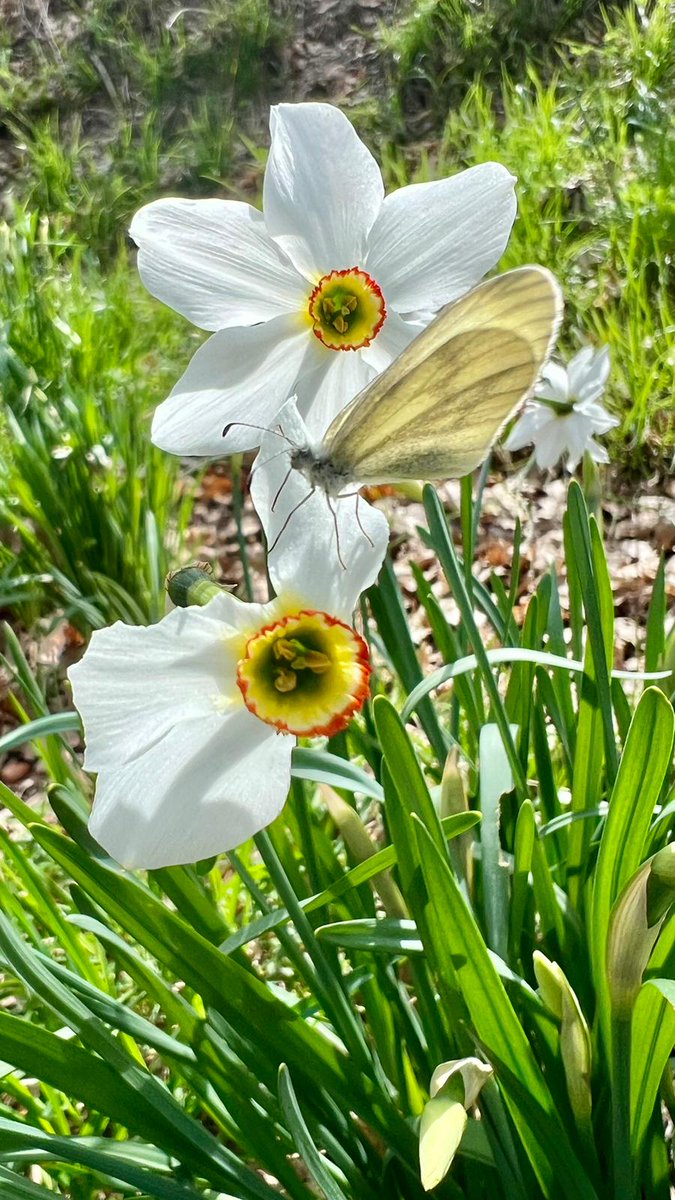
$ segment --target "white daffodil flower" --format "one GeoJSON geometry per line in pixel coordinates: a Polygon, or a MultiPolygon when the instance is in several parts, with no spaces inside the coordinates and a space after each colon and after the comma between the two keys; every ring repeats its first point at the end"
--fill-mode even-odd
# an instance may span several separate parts
{"type": "MultiPolygon", "coordinates": [[[[367,697],[370,669],[366,642],[350,625],[359,594],[375,580],[386,548],[387,526],[382,515],[365,506],[362,529],[344,518],[340,526],[342,566],[335,555],[333,517],[322,508],[309,513],[298,511],[304,537],[281,540],[267,567],[278,597],[267,604],[245,603],[221,591],[201,607],[176,608],[155,626],[135,627],[120,623],[94,633],[82,660],[68,671],[75,702],[85,726],[85,769],[98,773],[90,830],[106,851],[126,866],[151,868],[195,861],[236,846],[270,823],[283,808],[289,788],[292,751],[297,738],[331,734],[343,729],[367,697]]],[[[294,503],[294,481],[289,479],[288,505],[294,503]]]]}
{"type": "Polygon", "coordinates": [[[151,435],[156,445],[174,454],[221,455],[258,446],[260,434],[251,425],[270,427],[284,402],[293,394],[313,436],[319,438],[343,406],[394,359],[439,308],[469,290],[497,263],[505,248],[516,213],[515,178],[499,163],[484,163],[443,180],[404,187],[386,197],[379,166],[340,110],[326,103],[282,104],[271,110],[271,147],[264,178],[263,213],[240,201],[165,199],[148,204],[135,215],[130,231],[139,248],[138,267],[145,286],[155,296],[213,335],[195,354],[182,378],[155,413],[151,435]]]}
{"type": "Polygon", "coordinates": [[[618,420],[610,415],[599,400],[604,391],[610,371],[609,347],[604,347],[595,352],[591,346],[586,346],[571,359],[566,367],[551,361],[544,367],[533,398],[527,403],[523,414],[516,423],[504,444],[507,450],[517,450],[533,443],[536,465],[542,469],[551,468],[566,454],[568,470],[573,471],[586,452],[597,463],[608,463],[608,451],[594,440],[594,435],[605,433],[619,424],[618,420]]]}

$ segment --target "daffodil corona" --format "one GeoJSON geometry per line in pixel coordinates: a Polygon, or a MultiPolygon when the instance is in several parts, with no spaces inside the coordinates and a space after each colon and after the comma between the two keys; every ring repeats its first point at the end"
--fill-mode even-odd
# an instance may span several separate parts
{"type": "Polygon", "coordinates": [[[378,164],[339,109],[324,103],[275,106],[270,114],[271,144],[264,180],[262,213],[239,201],[163,199],[148,204],[135,215],[130,231],[139,248],[138,267],[145,285],[154,295],[213,334],[196,353],[180,381],[155,414],[152,433],[155,444],[175,454],[218,455],[251,448],[259,443],[259,427],[271,428],[283,403],[294,394],[311,436],[319,439],[338,412],[403,350],[440,307],[468,291],[502,257],[515,215],[514,177],[499,163],[484,163],[449,178],[402,188],[386,197],[378,164]]]}
{"type": "Polygon", "coordinates": [[[386,305],[380,288],[367,272],[355,267],[348,270],[333,271],[321,279],[313,290],[309,299],[308,312],[314,334],[327,349],[346,351],[362,349],[370,345],[381,329],[386,317],[386,305]]]}
{"type": "Polygon", "coordinates": [[[263,721],[282,731],[304,736],[332,735],[345,728],[353,714],[360,709],[368,693],[370,669],[367,645],[354,628],[326,613],[306,610],[291,614],[265,627],[248,640],[244,654],[238,663],[237,682],[247,708],[263,721]]]}

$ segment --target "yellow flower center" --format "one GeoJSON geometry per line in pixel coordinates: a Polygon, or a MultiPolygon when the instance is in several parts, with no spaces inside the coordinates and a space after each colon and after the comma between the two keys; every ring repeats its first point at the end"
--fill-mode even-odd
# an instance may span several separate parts
{"type": "Polygon", "coordinates": [[[333,271],[321,279],[310,296],[308,310],[314,333],[327,348],[334,350],[356,350],[369,345],[381,328],[386,317],[386,307],[383,295],[376,281],[363,270],[356,267],[350,269],[333,271]]]}
{"type": "Polygon", "coordinates": [[[237,669],[237,682],[247,707],[263,721],[283,731],[301,736],[332,735],[345,728],[354,713],[361,708],[369,692],[370,667],[366,643],[354,629],[326,613],[308,610],[289,616],[262,629],[249,639],[237,669]]]}

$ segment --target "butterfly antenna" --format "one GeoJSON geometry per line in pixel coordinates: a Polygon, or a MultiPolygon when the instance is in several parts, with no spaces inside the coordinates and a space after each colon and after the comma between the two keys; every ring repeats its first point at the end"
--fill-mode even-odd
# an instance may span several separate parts
{"type": "Polygon", "coordinates": [[[272,544],[268,548],[268,555],[273,552],[286,529],[291,519],[304,504],[314,495],[317,488],[313,486],[311,489],[288,514],[281,528],[277,534],[272,544]]]}
{"type": "Polygon", "coordinates": [[[267,433],[273,434],[284,439],[290,446],[294,447],[294,443],[278,428],[272,429],[268,427],[246,422],[234,421],[224,425],[221,436],[226,437],[234,427],[244,427],[267,433]]]}
{"type": "Polygon", "coordinates": [[[326,495],[327,502],[333,517],[336,539],[336,547],[338,560],[343,570],[346,570],[346,566],[341,553],[338,521],[337,514],[337,509],[329,495],[326,495]]]}
{"type": "Polygon", "coordinates": [[[249,473],[249,480],[258,469],[266,466],[277,458],[288,453],[288,449],[285,446],[283,449],[277,452],[264,461],[260,461],[260,456],[258,456],[253,464],[249,473]]]}

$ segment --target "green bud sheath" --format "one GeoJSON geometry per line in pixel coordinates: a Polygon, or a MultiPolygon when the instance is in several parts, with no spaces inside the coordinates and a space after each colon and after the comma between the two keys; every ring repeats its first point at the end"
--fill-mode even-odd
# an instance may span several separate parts
{"type": "Polygon", "coordinates": [[[205,563],[196,563],[171,573],[167,577],[166,586],[169,597],[176,607],[187,607],[193,605],[203,606],[224,590],[212,580],[210,566],[205,563]]]}

